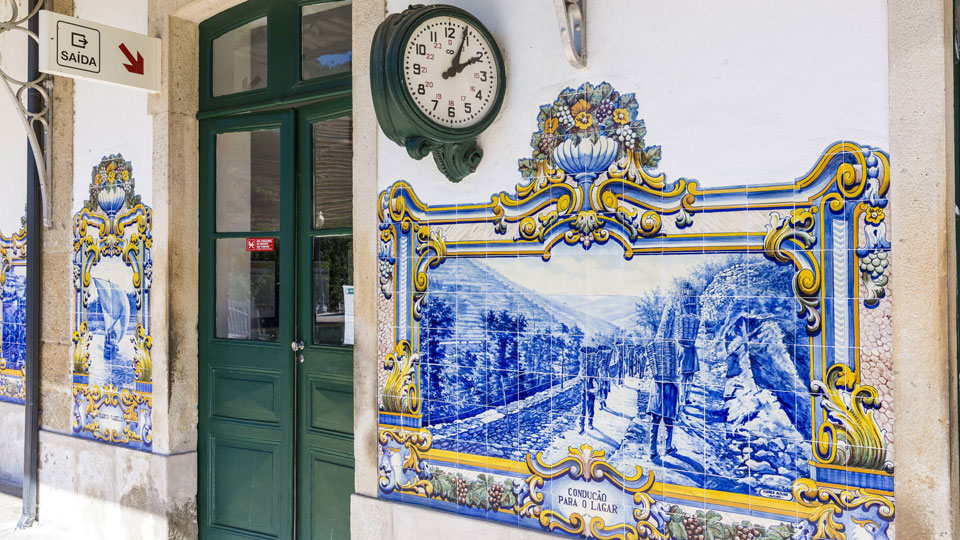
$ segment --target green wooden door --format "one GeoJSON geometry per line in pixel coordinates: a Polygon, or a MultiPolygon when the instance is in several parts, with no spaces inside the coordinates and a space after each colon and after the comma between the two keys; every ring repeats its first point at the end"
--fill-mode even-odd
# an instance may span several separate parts
{"type": "Polygon", "coordinates": [[[304,347],[297,371],[297,539],[349,539],[349,498],[354,486],[353,462],[353,375],[352,319],[353,256],[352,237],[352,125],[350,99],[346,98],[305,108],[298,111],[298,231],[298,328],[304,347]]]}
{"type": "Polygon", "coordinates": [[[202,538],[349,539],[349,497],[353,490],[352,299],[352,131],[349,98],[338,98],[290,111],[202,121],[201,125],[200,352],[200,406],[199,479],[200,529],[202,538]]]}
{"type": "Polygon", "coordinates": [[[290,343],[296,340],[295,297],[296,226],[295,213],[295,129],[293,112],[284,112],[201,122],[200,257],[200,352],[199,487],[200,528],[203,538],[292,538],[294,488],[294,392],[295,368],[290,343]]]}

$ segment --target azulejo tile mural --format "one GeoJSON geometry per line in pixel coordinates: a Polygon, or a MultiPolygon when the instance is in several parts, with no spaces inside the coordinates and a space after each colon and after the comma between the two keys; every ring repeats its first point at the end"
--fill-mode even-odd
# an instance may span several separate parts
{"type": "Polygon", "coordinates": [[[567,89],[540,110],[530,157],[518,160],[521,178],[513,192],[494,193],[486,203],[422,201],[407,182],[397,182],[379,196],[380,495],[384,497],[577,537],[687,539],[894,538],[893,449],[890,337],[890,245],[887,240],[888,157],[882,150],[844,141],[831,145],[808,172],[788,183],[702,189],[697,181],[655,173],[662,149],[645,143],[646,129],[633,94],[620,94],[607,83],[567,89]]]}
{"type": "Polygon", "coordinates": [[[80,436],[144,450],[152,448],[152,379],[150,317],[152,270],[152,211],[136,195],[132,164],[118,154],[105,157],[92,169],[88,200],[74,218],[74,244],[73,277],[75,314],[73,318],[73,431],[80,436]]]}
{"type": "Polygon", "coordinates": [[[27,243],[26,220],[22,217],[20,230],[6,237],[0,230],[0,401],[24,404],[24,386],[26,335],[26,259],[27,243]]]}

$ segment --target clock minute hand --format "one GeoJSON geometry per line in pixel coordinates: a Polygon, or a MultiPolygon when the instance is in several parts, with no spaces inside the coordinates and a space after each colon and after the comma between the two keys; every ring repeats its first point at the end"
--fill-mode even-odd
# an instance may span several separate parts
{"type": "Polygon", "coordinates": [[[460,58],[461,58],[469,27],[465,26],[463,36],[460,45],[453,58],[451,65],[442,75],[444,79],[448,78],[459,72],[458,68],[462,69],[460,62],[460,58]]]}

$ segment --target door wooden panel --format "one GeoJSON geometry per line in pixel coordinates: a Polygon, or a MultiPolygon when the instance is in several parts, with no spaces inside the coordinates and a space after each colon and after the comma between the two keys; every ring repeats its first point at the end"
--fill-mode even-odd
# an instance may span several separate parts
{"type": "Polygon", "coordinates": [[[212,384],[211,407],[212,415],[225,420],[246,420],[275,425],[279,425],[281,404],[280,385],[281,371],[254,370],[234,368],[221,368],[213,367],[212,372],[212,384]]]}
{"type": "Polygon", "coordinates": [[[279,528],[283,522],[280,499],[272,495],[282,490],[280,445],[236,438],[212,437],[211,441],[214,472],[213,484],[223,488],[216,490],[213,507],[213,523],[218,526],[276,536],[280,535],[279,528]]]}
{"type": "Polygon", "coordinates": [[[308,461],[310,484],[309,505],[301,505],[301,508],[308,508],[310,515],[310,540],[327,540],[333,538],[346,538],[349,533],[343,526],[344,520],[349,521],[350,507],[350,496],[343,497],[343,493],[352,493],[354,484],[354,463],[352,457],[312,451],[308,457],[308,461]]]}
{"type": "Polygon", "coordinates": [[[327,431],[349,435],[353,434],[353,394],[352,379],[342,378],[331,378],[314,375],[307,378],[308,399],[306,411],[309,416],[307,424],[312,431],[320,433],[327,431]]]}

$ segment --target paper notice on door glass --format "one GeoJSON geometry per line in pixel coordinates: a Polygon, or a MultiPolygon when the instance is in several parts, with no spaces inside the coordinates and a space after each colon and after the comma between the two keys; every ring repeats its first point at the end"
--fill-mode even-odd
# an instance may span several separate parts
{"type": "Polygon", "coordinates": [[[354,345],[354,287],[351,285],[343,285],[344,311],[344,328],[343,345],[354,345]]]}

